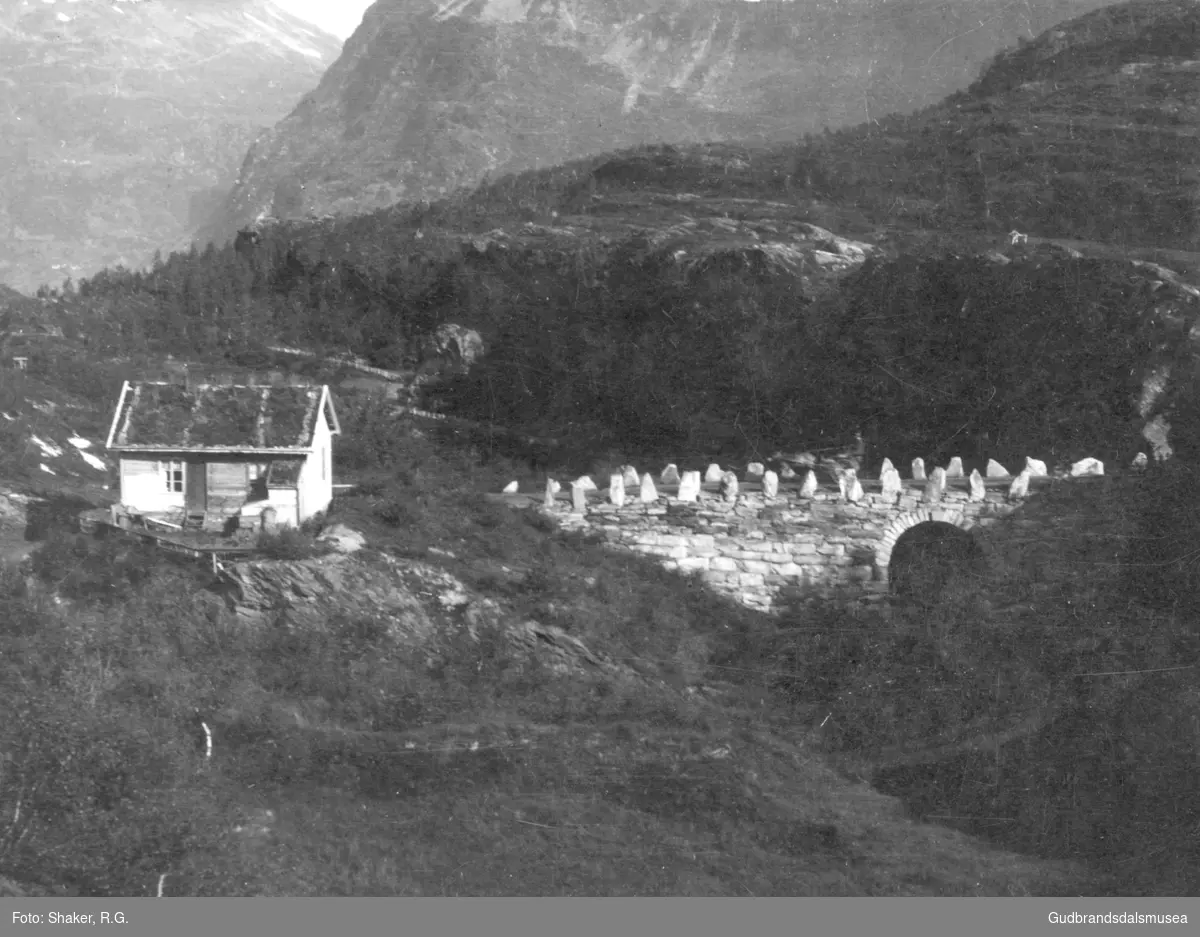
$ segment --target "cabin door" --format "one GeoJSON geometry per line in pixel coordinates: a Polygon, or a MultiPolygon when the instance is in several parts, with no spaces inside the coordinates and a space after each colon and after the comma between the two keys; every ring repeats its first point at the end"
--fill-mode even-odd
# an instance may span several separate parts
{"type": "Polygon", "coordinates": [[[203,461],[195,460],[189,460],[186,466],[185,475],[185,508],[188,515],[204,514],[207,509],[207,466],[203,461]]]}

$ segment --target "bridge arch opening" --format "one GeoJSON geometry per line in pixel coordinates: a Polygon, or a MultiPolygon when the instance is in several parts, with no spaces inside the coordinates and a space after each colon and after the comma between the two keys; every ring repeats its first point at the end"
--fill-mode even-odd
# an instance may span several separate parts
{"type": "Polygon", "coordinates": [[[924,520],[905,529],[896,539],[890,551],[887,575],[891,594],[896,598],[925,605],[934,603],[952,586],[966,583],[987,573],[987,559],[984,549],[972,533],[960,526],[946,521],[924,520]]]}

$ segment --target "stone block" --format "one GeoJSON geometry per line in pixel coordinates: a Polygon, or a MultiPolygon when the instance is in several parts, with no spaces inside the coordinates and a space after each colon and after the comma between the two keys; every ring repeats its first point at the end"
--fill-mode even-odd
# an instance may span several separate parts
{"type": "Polygon", "coordinates": [[[693,471],[689,471],[683,473],[679,486],[677,495],[677,499],[682,502],[691,502],[693,503],[697,501],[701,485],[699,472],[693,471]]]}
{"type": "Polygon", "coordinates": [[[1013,500],[1023,498],[1027,496],[1030,475],[1024,471],[1014,479],[1009,488],[1008,497],[1013,500]]]}
{"type": "Polygon", "coordinates": [[[609,491],[609,502],[618,508],[625,504],[625,484],[624,477],[620,474],[615,474],[610,475],[609,491]]]}
{"type": "Polygon", "coordinates": [[[969,500],[972,502],[982,502],[986,496],[986,487],[981,476],[977,469],[973,469],[969,479],[969,500]]]}
{"type": "Polygon", "coordinates": [[[706,469],[703,479],[704,483],[719,483],[724,473],[718,463],[710,463],[706,469]]]}

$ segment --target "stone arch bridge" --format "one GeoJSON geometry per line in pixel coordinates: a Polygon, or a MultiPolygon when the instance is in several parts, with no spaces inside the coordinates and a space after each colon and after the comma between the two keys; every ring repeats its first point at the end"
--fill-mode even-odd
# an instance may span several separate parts
{"type": "Polygon", "coordinates": [[[771,612],[815,602],[867,607],[885,602],[893,595],[892,568],[898,545],[934,524],[963,531],[978,550],[967,550],[995,571],[1015,565],[1029,571],[1042,557],[1046,569],[1063,567],[1051,561],[1061,549],[1064,531],[1082,526],[1081,501],[1113,496],[1114,477],[1103,475],[1103,464],[1089,458],[1073,467],[1071,477],[1048,477],[1043,464],[1031,459],[1016,477],[992,462],[986,479],[977,472],[963,478],[957,461],[926,476],[920,459],[913,463],[913,477],[902,479],[886,460],[879,480],[857,479],[851,471],[840,477],[838,487],[818,483],[814,474],[786,480],[752,465],[743,479],[712,464],[702,480],[696,471],[680,476],[672,465],[656,480],[627,466],[602,491],[586,476],[565,488],[550,480],[543,496],[519,493],[513,482],[500,497],[514,507],[537,507],[565,528],[594,531],[616,548],[659,558],[665,567],[697,575],[710,586],[755,609],[771,612]]]}

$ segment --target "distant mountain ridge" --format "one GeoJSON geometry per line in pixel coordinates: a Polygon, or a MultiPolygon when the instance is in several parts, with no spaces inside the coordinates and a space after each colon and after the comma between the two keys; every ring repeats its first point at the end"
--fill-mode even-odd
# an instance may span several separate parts
{"type": "Polygon", "coordinates": [[[1054,0],[1040,4],[918,0],[797,3],[778,0],[662,0],[652,3],[629,0],[378,0],[313,93],[250,150],[225,212],[200,235],[220,240],[260,214],[284,219],[326,214],[355,214],[401,202],[427,201],[495,176],[640,144],[734,140],[749,143],[792,139],[802,134],[929,106],[975,79],[982,64],[999,49],[1102,4],[1091,0],[1054,0]]]}
{"type": "Polygon", "coordinates": [[[145,264],[156,249],[181,248],[231,185],[247,145],[312,89],[340,51],[340,41],[265,0],[0,0],[0,281],[28,291],[42,283],[58,284],[68,275],[78,279],[104,266],[145,264]]]}

